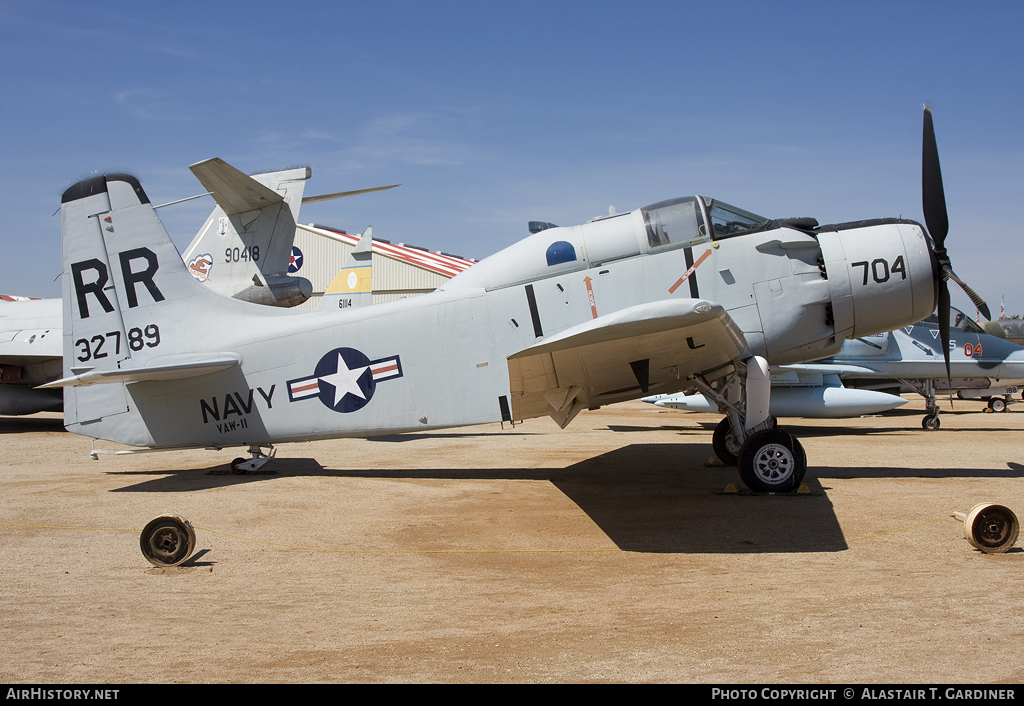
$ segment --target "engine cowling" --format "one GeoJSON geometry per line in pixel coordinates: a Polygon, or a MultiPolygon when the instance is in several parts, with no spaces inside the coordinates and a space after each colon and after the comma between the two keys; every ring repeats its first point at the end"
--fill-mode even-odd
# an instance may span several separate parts
{"type": "Polygon", "coordinates": [[[856,338],[888,331],[922,320],[932,313],[937,305],[936,272],[937,268],[929,241],[922,226],[914,221],[895,220],[821,227],[817,233],[830,290],[836,338],[856,338]]]}

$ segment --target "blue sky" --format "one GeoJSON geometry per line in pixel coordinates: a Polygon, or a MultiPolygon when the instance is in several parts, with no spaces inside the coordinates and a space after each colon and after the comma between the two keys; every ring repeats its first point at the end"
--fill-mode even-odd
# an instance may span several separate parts
{"type": "MultiPolygon", "coordinates": [[[[358,231],[372,223],[375,236],[481,259],[527,235],[527,220],[576,225],[615,206],[619,212],[675,196],[702,193],[770,217],[813,216],[823,223],[894,215],[921,220],[920,167],[922,104],[933,106],[951,226],[947,242],[956,271],[997,309],[1004,294],[1008,313],[1024,313],[1024,217],[1024,139],[1020,130],[1024,93],[1024,3],[642,2],[262,2],[90,3],[4,0],[0,2],[0,131],[0,191],[6,217],[0,227],[0,293],[59,297],[60,244],[59,199],[64,188],[96,171],[128,171],[138,176],[154,204],[201,193],[187,165],[217,155],[247,173],[309,164],[313,171],[306,195],[395,183],[398,190],[305,206],[299,219],[358,231]]],[[[160,210],[179,249],[188,243],[214,204],[207,198],[160,210]]],[[[957,292],[953,304],[969,310],[969,301],[957,292]]]]}

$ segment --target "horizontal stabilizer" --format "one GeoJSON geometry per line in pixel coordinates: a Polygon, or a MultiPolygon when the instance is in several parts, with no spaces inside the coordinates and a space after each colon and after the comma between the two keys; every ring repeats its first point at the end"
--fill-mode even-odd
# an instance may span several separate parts
{"type": "Polygon", "coordinates": [[[190,169],[227,215],[235,215],[261,209],[272,204],[281,202],[285,199],[281,194],[269,188],[218,158],[213,158],[191,165],[190,169]]]}
{"type": "Polygon", "coordinates": [[[301,203],[304,204],[320,202],[349,196],[362,194],[391,189],[401,185],[399,183],[391,185],[339,192],[328,194],[304,197],[302,198],[301,203]]]}
{"type": "Polygon", "coordinates": [[[169,362],[151,363],[143,366],[106,370],[91,370],[39,386],[39,388],[76,387],[108,383],[127,383],[147,381],[168,380],[195,377],[224,370],[241,364],[241,356],[233,353],[222,353],[198,358],[187,356],[175,356],[162,359],[169,362]]]}

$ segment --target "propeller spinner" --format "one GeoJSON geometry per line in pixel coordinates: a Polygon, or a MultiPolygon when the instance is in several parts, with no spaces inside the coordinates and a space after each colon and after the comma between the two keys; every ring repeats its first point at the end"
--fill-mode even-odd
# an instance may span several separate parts
{"type": "Polygon", "coordinates": [[[986,319],[992,319],[986,303],[976,292],[959,279],[953,271],[945,245],[945,240],[949,227],[939,160],[931,109],[926,107],[924,111],[924,127],[922,157],[922,189],[924,221],[934,243],[933,252],[937,261],[936,284],[938,295],[938,319],[948,381],[951,377],[950,368],[949,339],[950,298],[947,282],[951,279],[959,285],[986,319]]]}

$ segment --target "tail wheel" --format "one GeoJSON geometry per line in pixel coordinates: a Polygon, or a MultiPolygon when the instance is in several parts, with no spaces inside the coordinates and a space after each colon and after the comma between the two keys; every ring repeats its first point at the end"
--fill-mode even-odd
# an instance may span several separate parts
{"type": "Polygon", "coordinates": [[[140,535],[140,547],[143,554],[150,563],[159,567],[175,567],[186,561],[195,548],[196,540],[195,531],[189,522],[177,516],[165,515],[156,518],[147,524],[140,535]]]}
{"type": "Polygon", "coordinates": [[[979,550],[986,553],[1003,553],[1010,549],[1016,541],[1019,529],[1019,523],[1014,513],[1005,506],[983,503],[974,507],[967,516],[964,522],[965,537],[979,550]]]}
{"type": "Polygon", "coordinates": [[[786,493],[794,491],[802,481],[806,471],[806,455],[802,446],[792,434],[775,429],[771,429],[756,433],[749,438],[740,450],[738,466],[741,479],[752,491],[766,493],[786,493]]]}

